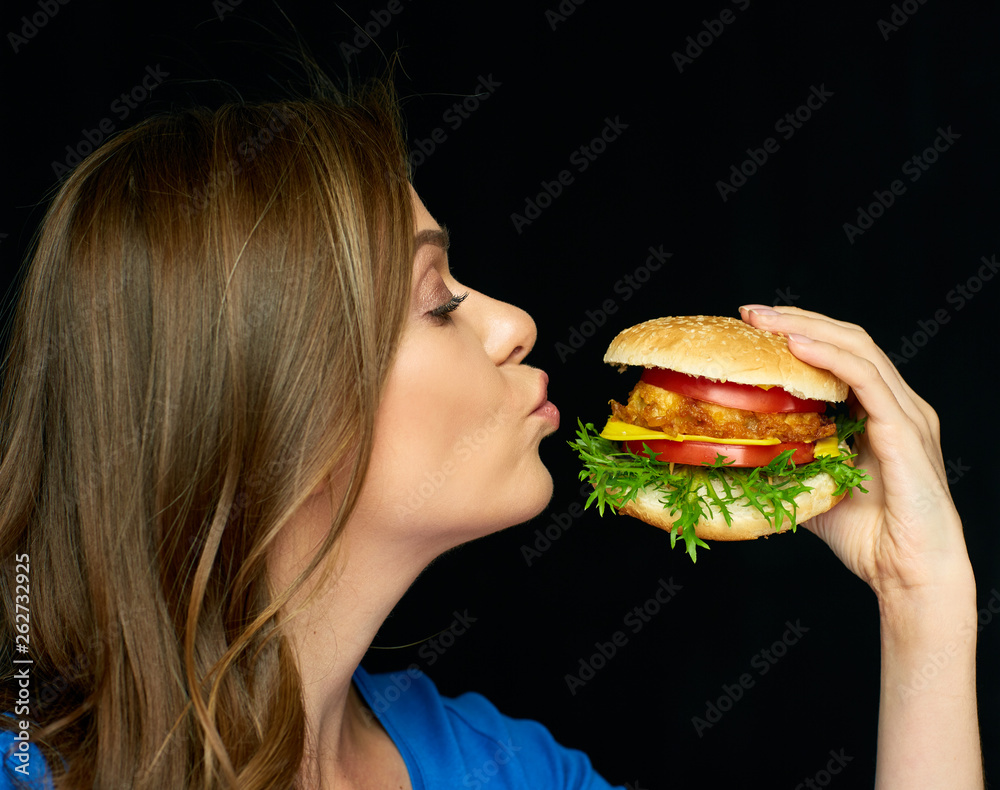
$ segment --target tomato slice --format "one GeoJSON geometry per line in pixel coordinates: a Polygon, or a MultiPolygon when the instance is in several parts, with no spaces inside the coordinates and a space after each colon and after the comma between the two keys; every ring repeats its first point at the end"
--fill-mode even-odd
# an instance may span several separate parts
{"type": "Polygon", "coordinates": [[[631,453],[649,457],[643,446],[648,446],[650,452],[656,454],[657,461],[694,465],[713,464],[720,453],[735,467],[754,467],[765,466],[784,451],[796,450],[790,459],[796,464],[806,464],[814,461],[814,444],[791,442],[769,445],[734,445],[692,441],[652,440],[640,441],[635,440],[623,442],[625,446],[631,453]]]}
{"type": "Polygon", "coordinates": [[[729,382],[716,382],[703,377],[698,377],[660,368],[647,368],[640,379],[644,382],[683,395],[727,407],[765,413],[825,412],[826,406],[824,401],[797,398],[779,387],[773,387],[766,390],[756,386],[729,382]]]}

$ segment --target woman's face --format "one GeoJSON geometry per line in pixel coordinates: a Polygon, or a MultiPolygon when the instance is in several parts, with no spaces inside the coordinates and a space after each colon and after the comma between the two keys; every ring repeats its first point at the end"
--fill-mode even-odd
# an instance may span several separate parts
{"type": "Polygon", "coordinates": [[[522,363],[537,338],[534,322],[522,309],[494,300],[458,282],[449,271],[446,235],[414,192],[417,243],[409,314],[377,418],[373,457],[357,516],[370,516],[383,525],[395,524],[400,539],[426,539],[440,551],[470,539],[525,520],[542,511],[552,495],[552,480],[537,454],[540,440],[558,428],[558,411],[547,399],[547,375],[522,363]]]}

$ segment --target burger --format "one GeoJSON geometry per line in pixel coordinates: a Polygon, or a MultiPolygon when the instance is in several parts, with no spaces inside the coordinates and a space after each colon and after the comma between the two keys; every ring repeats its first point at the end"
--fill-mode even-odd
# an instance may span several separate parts
{"type": "Polygon", "coordinates": [[[653,319],[624,330],[611,342],[603,361],[620,369],[641,368],[642,372],[625,405],[611,400],[611,415],[601,432],[580,420],[574,447],[584,465],[579,478],[589,481],[594,489],[585,506],[629,515],[670,532],[672,547],[680,537],[693,561],[698,547],[709,548],[705,541],[747,540],[796,529],[797,525],[830,509],[871,477],[853,466],[849,438],[863,430],[863,420],[852,420],[845,407],[849,386],[831,373],[802,362],[789,351],[787,339],[734,318],[711,316],[684,316],[653,319]]]}

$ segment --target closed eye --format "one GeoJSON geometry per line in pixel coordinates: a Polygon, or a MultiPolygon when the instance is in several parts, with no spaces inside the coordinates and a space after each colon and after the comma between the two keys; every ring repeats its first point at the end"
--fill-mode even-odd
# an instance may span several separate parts
{"type": "Polygon", "coordinates": [[[447,319],[449,313],[453,312],[468,296],[468,292],[462,294],[454,295],[447,301],[430,311],[431,316],[447,319]]]}

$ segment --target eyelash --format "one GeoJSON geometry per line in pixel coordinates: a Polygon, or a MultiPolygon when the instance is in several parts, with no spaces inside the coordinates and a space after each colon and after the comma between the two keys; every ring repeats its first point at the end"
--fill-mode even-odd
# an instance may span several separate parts
{"type": "Polygon", "coordinates": [[[454,295],[446,302],[430,311],[430,315],[446,320],[450,320],[448,314],[456,310],[461,303],[468,297],[468,292],[458,295],[454,295]]]}

